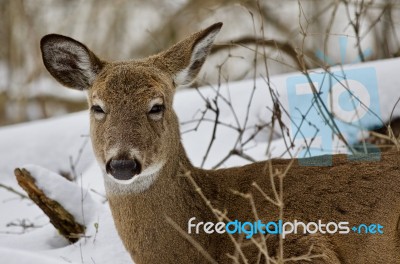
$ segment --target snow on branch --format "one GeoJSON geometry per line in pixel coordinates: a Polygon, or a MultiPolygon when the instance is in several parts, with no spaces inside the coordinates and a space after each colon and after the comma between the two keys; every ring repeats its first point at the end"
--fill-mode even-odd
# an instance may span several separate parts
{"type": "Polygon", "coordinates": [[[20,186],[25,190],[32,201],[36,203],[49,218],[54,227],[58,230],[60,234],[73,243],[83,236],[85,229],[85,215],[90,218],[92,213],[96,210],[97,206],[88,193],[83,194],[81,187],[76,184],[70,182],[53,172],[35,165],[28,165],[23,168],[19,168],[15,169],[14,173],[20,186]]]}

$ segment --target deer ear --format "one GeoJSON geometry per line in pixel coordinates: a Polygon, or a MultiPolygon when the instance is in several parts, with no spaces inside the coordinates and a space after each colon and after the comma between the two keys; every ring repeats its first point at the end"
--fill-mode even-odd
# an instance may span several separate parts
{"type": "Polygon", "coordinates": [[[97,75],[101,70],[105,64],[100,59],[83,44],[71,38],[65,36],[54,34],[50,34],[42,37],[40,44],[44,65],[52,76],[60,83],[68,87],[80,90],[88,89],[93,83],[97,75]]]}
{"type": "Polygon", "coordinates": [[[198,74],[208,55],[215,39],[223,24],[220,22],[192,35],[185,39],[179,42],[159,56],[160,63],[162,63],[168,70],[173,77],[174,82],[176,86],[185,85],[192,83],[198,74]]]}

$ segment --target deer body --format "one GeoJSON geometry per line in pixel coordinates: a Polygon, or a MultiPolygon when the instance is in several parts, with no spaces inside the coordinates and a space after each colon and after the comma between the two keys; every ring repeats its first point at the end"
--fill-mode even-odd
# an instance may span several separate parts
{"type": "Polygon", "coordinates": [[[106,62],[98,58],[84,45],[70,38],[54,34],[45,36],[41,42],[44,63],[49,72],[59,81],[66,86],[87,91],[88,101],[91,111],[91,140],[97,160],[104,173],[104,180],[112,214],[119,234],[127,250],[137,264],[148,263],[209,263],[210,259],[218,263],[233,263],[232,257],[240,263],[264,263],[266,254],[274,259],[297,257],[308,253],[320,255],[309,259],[314,263],[400,263],[399,221],[400,217],[400,188],[399,173],[400,155],[396,153],[383,154],[380,163],[346,162],[346,156],[334,156],[334,167],[307,167],[298,165],[296,160],[283,179],[283,216],[277,206],[263,196],[274,197],[273,184],[280,187],[280,178],[269,175],[276,170],[284,172],[292,161],[286,160],[273,160],[230,169],[204,170],[192,166],[180,141],[179,122],[172,108],[173,95],[177,86],[190,83],[198,73],[208,54],[215,37],[223,24],[217,23],[206,29],[192,35],[164,52],[145,59],[125,62],[106,62]],[[232,237],[243,242],[243,255],[238,254],[238,249],[227,234],[191,234],[191,242],[179,230],[186,233],[189,219],[196,216],[196,221],[213,222],[217,220],[209,205],[225,213],[229,219],[243,221],[275,221],[282,217],[283,221],[348,221],[351,225],[377,223],[384,226],[384,235],[337,234],[289,235],[283,242],[283,254],[280,250],[279,236],[268,235],[262,243],[263,254],[257,246],[237,234],[232,237]],[[237,193],[251,194],[254,199],[254,209],[247,198],[237,193]],[[265,194],[261,193],[252,183],[256,183],[265,194]]]}
{"type": "MultiPolygon", "coordinates": [[[[284,241],[284,258],[305,255],[313,244],[313,254],[326,254],[327,258],[315,259],[313,263],[400,263],[399,237],[400,203],[400,184],[395,183],[399,177],[398,166],[400,158],[398,153],[385,154],[379,164],[366,164],[362,162],[348,162],[345,155],[335,156],[334,167],[315,167],[310,174],[310,168],[293,164],[284,180],[285,220],[298,220],[315,222],[320,219],[323,223],[346,221],[355,224],[380,224],[384,226],[384,235],[349,234],[288,236],[284,241]]],[[[188,220],[195,215],[196,221],[217,222],[210,210],[188,181],[183,175],[185,171],[190,171],[193,178],[214,207],[220,210],[226,209],[230,219],[237,219],[243,222],[256,220],[247,200],[229,191],[234,190],[253,194],[259,218],[265,222],[279,219],[279,210],[264,198],[251,183],[256,182],[269,196],[273,197],[270,180],[266,171],[269,165],[265,162],[259,162],[242,167],[212,171],[197,169],[187,163],[182,168],[175,164],[176,171],[171,175],[169,171],[161,171],[160,180],[143,195],[108,195],[115,222],[120,235],[126,247],[137,263],[210,263],[184,237],[165,220],[168,215],[186,232],[188,220]]],[[[192,237],[219,263],[233,263],[225,254],[235,255],[234,245],[226,235],[216,234],[205,234],[204,232],[192,237]]],[[[278,253],[278,237],[271,237],[267,241],[270,257],[276,257],[278,253]]],[[[257,248],[249,246],[243,249],[250,263],[256,263],[257,248]]],[[[272,165],[274,169],[286,170],[289,160],[273,160],[272,165]]]]}

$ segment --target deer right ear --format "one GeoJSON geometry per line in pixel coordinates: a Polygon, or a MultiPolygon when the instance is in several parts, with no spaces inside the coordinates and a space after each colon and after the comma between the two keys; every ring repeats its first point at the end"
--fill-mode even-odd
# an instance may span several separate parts
{"type": "Polygon", "coordinates": [[[210,52],[213,43],[222,26],[222,22],[216,23],[205,29],[194,34],[179,42],[161,54],[157,57],[158,61],[156,63],[167,69],[167,70],[173,78],[174,83],[176,87],[182,85],[187,85],[193,82],[195,78],[198,74],[207,57],[210,52]]]}
{"type": "Polygon", "coordinates": [[[45,36],[41,39],[40,46],[42,53],[43,62],[48,71],[58,82],[68,87],[80,90],[88,89],[93,83],[97,75],[101,70],[105,64],[100,59],[83,44],[71,38],[65,36],[54,34],[50,34],[45,36]]]}

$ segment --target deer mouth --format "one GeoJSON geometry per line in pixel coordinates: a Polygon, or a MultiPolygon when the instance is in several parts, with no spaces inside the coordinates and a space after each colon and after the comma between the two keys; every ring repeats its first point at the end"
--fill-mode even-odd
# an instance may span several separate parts
{"type": "Polygon", "coordinates": [[[112,159],[106,163],[106,172],[110,175],[114,177],[115,179],[124,181],[132,179],[132,178],[141,173],[141,165],[139,161],[135,159],[123,160],[116,159],[112,159]]]}

